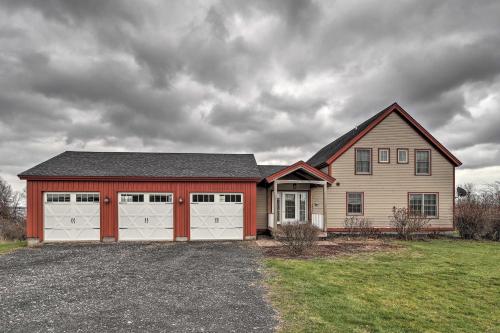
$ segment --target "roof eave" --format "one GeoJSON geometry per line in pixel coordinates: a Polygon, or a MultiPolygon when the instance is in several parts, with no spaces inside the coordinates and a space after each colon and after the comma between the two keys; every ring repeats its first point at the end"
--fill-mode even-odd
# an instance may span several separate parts
{"type": "Polygon", "coordinates": [[[181,181],[185,182],[194,181],[212,181],[235,182],[260,182],[262,178],[260,177],[159,177],[137,176],[61,176],[23,175],[21,174],[17,176],[22,180],[35,181],[56,180],[99,181],[181,181]]]}

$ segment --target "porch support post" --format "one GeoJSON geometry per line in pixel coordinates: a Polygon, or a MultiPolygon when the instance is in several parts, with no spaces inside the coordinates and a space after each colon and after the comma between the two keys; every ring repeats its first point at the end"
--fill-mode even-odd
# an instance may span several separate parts
{"type": "Polygon", "coordinates": [[[323,185],[323,231],[326,232],[327,230],[327,182],[325,181],[323,185]]]}
{"type": "Polygon", "coordinates": [[[276,232],[277,228],[277,212],[278,208],[277,204],[278,192],[278,183],[276,179],[273,183],[273,191],[274,195],[273,204],[274,209],[273,212],[273,234],[276,232]]]}

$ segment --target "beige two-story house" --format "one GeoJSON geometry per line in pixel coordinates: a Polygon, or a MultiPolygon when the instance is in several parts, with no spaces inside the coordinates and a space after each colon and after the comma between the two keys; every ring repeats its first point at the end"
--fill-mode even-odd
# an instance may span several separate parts
{"type": "Polygon", "coordinates": [[[264,180],[257,187],[257,229],[271,229],[282,223],[293,221],[310,221],[326,232],[345,232],[345,219],[351,216],[359,216],[368,220],[372,226],[383,231],[392,231],[390,221],[393,207],[404,207],[427,216],[430,220],[427,231],[449,231],[454,229],[455,168],[461,165],[460,161],[404,110],[396,102],[324,147],[311,157],[306,163],[300,162],[290,166],[281,166],[259,165],[264,180]]]}

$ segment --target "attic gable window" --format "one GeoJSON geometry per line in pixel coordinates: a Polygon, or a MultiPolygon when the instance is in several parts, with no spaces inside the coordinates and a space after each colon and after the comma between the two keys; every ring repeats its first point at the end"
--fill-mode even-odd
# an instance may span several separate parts
{"type": "Polygon", "coordinates": [[[409,150],[405,148],[398,148],[397,151],[397,163],[400,164],[408,164],[408,154],[409,150]]]}
{"type": "Polygon", "coordinates": [[[390,149],[388,148],[379,148],[378,153],[379,154],[378,158],[378,162],[381,163],[390,163],[390,149]]]}
{"type": "Polygon", "coordinates": [[[355,151],[355,174],[360,175],[370,175],[372,172],[372,149],[370,148],[356,148],[355,151]]]}

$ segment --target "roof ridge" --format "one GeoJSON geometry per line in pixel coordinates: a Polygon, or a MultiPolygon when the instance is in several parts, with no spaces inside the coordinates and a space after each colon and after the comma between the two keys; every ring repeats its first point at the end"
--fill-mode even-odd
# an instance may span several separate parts
{"type": "Polygon", "coordinates": [[[169,154],[192,155],[255,155],[252,153],[219,153],[197,152],[150,152],[128,151],[91,151],[83,150],[79,151],[75,150],[67,150],[56,156],[61,155],[65,153],[82,153],[105,154],[107,153],[112,154],[169,154]]]}

